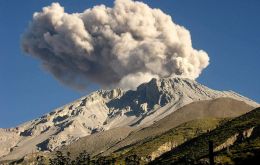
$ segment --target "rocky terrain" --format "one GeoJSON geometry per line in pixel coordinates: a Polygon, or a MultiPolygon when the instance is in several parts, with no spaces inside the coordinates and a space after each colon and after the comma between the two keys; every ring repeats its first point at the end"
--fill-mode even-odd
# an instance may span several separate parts
{"type": "MultiPolygon", "coordinates": [[[[104,90],[100,90],[92,93],[73,102],[55,110],[41,117],[18,126],[14,128],[6,129],[0,129],[0,145],[3,146],[0,152],[0,160],[9,160],[21,158],[27,154],[40,151],[51,151],[56,150],[73,143],[83,137],[91,137],[98,133],[107,133],[107,130],[119,130],[124,127],[128,128],[118,132],[124,132],[112,140],[111,144],[126,139],[135,132],[140,133],[139,131],[149,126],[173,113],[178,109],[188,104],[196,101],[213,99],[227,97],[244,103],[248,108],[245,112],[258,106],[259,104],[232,91],[219,91],[213,90],[192,80],[180,78],[166,78],[164,79],[152,79],[149,83],[142,84],[135,90],[123,91],[122,89],[104,90]]],[[[233,114],[221,114],[227,117],[233,114]]],[[[239,115],[234,112],[233,116],[239,115]]],[[[162,131],[167,131],[168,128],[162,131]]],[[[114,149],[119,148],[115,146],[114,149]]]]}

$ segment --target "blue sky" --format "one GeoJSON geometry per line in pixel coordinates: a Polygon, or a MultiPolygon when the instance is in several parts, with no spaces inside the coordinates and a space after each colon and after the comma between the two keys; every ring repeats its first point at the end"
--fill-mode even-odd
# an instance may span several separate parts
{"type": "MultiPolygon", "coordinates": [[[[206,50],[210,57],[210,65],[203,72],[197,80],[201,83],[214,89],[223,90],[232,90],[260,102],[260,76],[259,72],[260,50],[260,0],[228,0],[198,0],[194,1],[188,0],[147,0],[146,3],[155,8],[159,8],[171,16],[176,23],[184,26],[190,30],[194,48],[206,50]]],[[[82,92],[75,91],[61,84],[57,81],[49,74],[41,68],[39,61],[30,57],[25,55],[21,50],[20,45],[20,37],[28,25],[34,11],[40,11],[42,7],[49,5],[54,1],[46,0],[28,0],[24,1],[16,0],[0,0],[0,67],[0,127],[11,127],[21,123],[35,118],[73,100],[85,95],[94,90],[98,89],[98,85],[92,84],[86,91],[82,92]]],[[[105,4],[112,7],[113,1],[89,0],[66,0],[58,2],[65,7],[66,12],[80,12],[97,4],[105,4]]]]}

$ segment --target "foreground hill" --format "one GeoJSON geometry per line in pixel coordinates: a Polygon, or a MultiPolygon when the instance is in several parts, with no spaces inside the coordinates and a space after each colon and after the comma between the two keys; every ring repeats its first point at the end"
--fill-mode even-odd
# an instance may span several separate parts
{"type": "Polygon", "coordinates": [[[181,145],[164,154],[150,163],[153,164],[184,164],[188,162],[192,164],[199,164],[208,162],[207,155],[208,157],[208,142],[209,140],[213,141],[214,147],[215,157],[215,161],[220,164],[256,164],[255,160],[259,161],[260,149],[260,108],[258,108],[246,114],[229,121],[217,128],[210,132],[204,134],[188,141],[181,145]]]}
{"type": "Polygon", "coordinates": [[[132,155],[136,155],[141,158],[141,159],[143,163],[147,163],[152,160],[153,160],[158,157],[162,154],[180,145],[185,142],[206,132],[215,128],[222,123],[225,122],[225,119],[208,118],[204,118],[202,119],[198,119],[187,122],[180,125],[162,134],[158,135],[154,137],[150,137],[142,140],[137,143],[123,148],[117,151],[113,154],[111,155],[118,157],[117,159],[121,161],[128,157],[132,155]]]}

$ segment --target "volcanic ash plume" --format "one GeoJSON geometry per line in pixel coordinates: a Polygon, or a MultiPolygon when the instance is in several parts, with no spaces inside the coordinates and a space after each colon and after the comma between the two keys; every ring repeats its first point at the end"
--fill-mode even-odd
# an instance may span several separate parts
{"type": "Polygon", "coordinates": [[[43,67],[63,83],[78,88],[84,88],[88,82],[94,82],[99,84],[104,87],[111,87],[118,86],[127,89],[134,88],[140,84],[148,81],[152,78],[170,77],[174,77],[178,76],[192,79],[196,79],[204,68],[209,64],[209,58],[206,52],[202,50],[197,50],[192,47],[191,37],[189,31],[182,26],[175,24],[169,15],[167,15],[158,9],[153,9],[143,3],[129,0],[115,0],[113,8],[107,7],[103,5],[96,6],[81,13],[66,13],[63,8],[58,3],[54,3],[50,6],[46,7],[40,12],[34,13],[32,21],[27,30],[22,37],[22,47],[25,52],[41,60],[43,67]]]}

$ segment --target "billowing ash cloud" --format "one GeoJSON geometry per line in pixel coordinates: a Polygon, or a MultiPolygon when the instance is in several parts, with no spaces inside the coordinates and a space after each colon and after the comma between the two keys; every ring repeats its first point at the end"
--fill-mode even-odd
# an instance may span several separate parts
{"type": "Polygon", "coordinates": [[[106,87],[111,87],[118,86],[124,88],[134,88],[141,83],[149,81],[152,78],[178,76],[195,79],[199,76],[201,72],[209,63],[209,58],[206,52],[202,50],[197,50],[192,47],[191,37],[189,31],[182,26],[175,24],[169,15],[167,15],[158,9],[153,9],[143,3],[129,0],[116,0],[112,9],[103,5],[96,6],[81,13],[76,13],[70,14],[65,12],[63,8],[58,3],[54,3],[50,6],[43,8],[42,12],[35,13],[27,31],[24,34],[22,38],[22,46],[25,52],[41,60],[44,68],[54,75],[60,81],[68,85],[79,88],[84,88],[87,82],[94,82],[106,87]]]}

